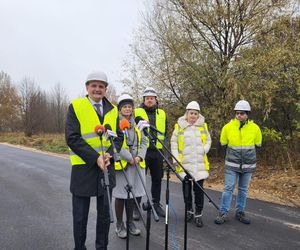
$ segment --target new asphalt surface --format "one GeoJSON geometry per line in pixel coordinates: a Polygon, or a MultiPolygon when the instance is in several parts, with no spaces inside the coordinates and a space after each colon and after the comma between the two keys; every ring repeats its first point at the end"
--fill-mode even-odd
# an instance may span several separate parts
{"type": "MultiPolygon", "coordinates": [[[[69,189],[70,172],[71,168],[68,159],[61,157],[0,144],[0,249],[17,250],[73,249],[71,196],[69,189]]],[[[230,221],[222,225],[215,225],[213,221],[217,214],[215,207],[206,200],[203,218],[204,224],[203,228],[197,228],[193,222],[188,224],[187,235],[187,249],[300,249],[300,209],[283,206],[257,200],[248,199],[247,213],[252,220],[252,225],[244,225],[234,219],[234,211],[230,215],[230,221]]],[[[170,201],[168,249],[183,249],[184,237],[184,206],[180,183],[170,182],[170,201]]],[[[150,244],[150,249],[156,250],[165,249],[165,221],[162,217],[158,223],[151,219],[150,244]]],[[[87,242],[86,243],[88,249],[94,249],[96,212],[95,200],[92,199],[89,217],[87,242]]],[[[146,232],[141,221],[136,224],[143,230],[140,236],[130,236],[130,250],[146,249],[146,232]]],[[[126,249],[126,240],[119,239],[115,233],[115,224],[111,224],[109,240],[109,249],[116,250],[126,249]]],[[[210,190],[205,190],[218,205],[221,193],[210,190]]],[[[166,180],[162,186],[162,203],[165,204],[165,194],[166,180]]],[[[147,185],[149,190],[150,178],[147,178],[147,185]]],[[[145,219],[147,213],[143,212],[145,219]]]]}

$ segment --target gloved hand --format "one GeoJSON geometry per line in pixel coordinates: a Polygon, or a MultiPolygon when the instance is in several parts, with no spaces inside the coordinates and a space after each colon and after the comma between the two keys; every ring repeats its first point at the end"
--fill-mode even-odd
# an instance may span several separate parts
{"type": "Polygon", "coordinates": [[[150,127],[150,123],[149,125],[148,121],[144,120],[142,120],[138,122],[137,127],[141,132],[142,130],[143,132],[144,128],[146,128],[150,127]]]}

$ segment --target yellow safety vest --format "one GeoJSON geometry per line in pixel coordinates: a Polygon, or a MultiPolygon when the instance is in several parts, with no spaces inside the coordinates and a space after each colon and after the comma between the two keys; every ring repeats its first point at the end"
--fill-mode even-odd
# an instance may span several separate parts
{"type": "MultiPolygon", "coordinates": [[[[178,131],[178,152],[179,162],[182,164],[184,143],[184,130],[180,127],[179,126],[177,122],[175,125],[175,130],[178,131]]],[[[205,145],[207,135],[208,127],[206,123],[204,123],[204,127],[202,126],[198,126],[198,128],[200,132],[200,137],[202,141],[202,144],[205,145]]],[[[209,169],[209,164],[207,155],[205,153],[204,158],[205,169],[208,171],[209,169]]],[[[182,172],[183,170],[180,166],[176,166],[176,171],[178,172],[182,172]]]]}
{"type": "MultiPolygon", "coordinates": [[[[156,123],[155,125],[157,129],[158,130],[164,134],[157,133],[157,138],[161,140],[162,141],[164,141],[165,137],[166,127],[166,115],[165,111],[161,109],[157,109],[156,113],[156,117],[155,121],[156,123]]],[[[134,110],[135,116],[135,117],[140,116],[144,119],[149,121],[149,119],[145,109],[141,108],[137,108],[134,110]]],[[[163,148],[162,144],[158,141],[156,142],[156,146],[158,149],[162,149],[163,148]]],[[[148,148],[150,144],[150,142],[149,141],[148,144],[148,148]]]]}
{"type": "MultiPolygon", "coordinates": [[[[122,167],[125,168],[127,164],[127,161],[123,159],[121,159],[121,165],[120,162],[115,162],[115,170],[122,170],[122,167]]],[[[138,139],[138,148],[141,142],[141,133],[135,126],[135,131],[137,135],[138,139]]],[[[124,148],[128,150],[129,150],[129,146],[128,146],[126,141],[126,137],[124,135],[124,138],[122,148],[124,148]]],[[[144,160],[139,163],[140,167],[144,168],[146,167],[145,160],[143,159],[144,160]]]]}
{"type": "MultiPolygon", "coordinates": [[[[95,126],[100,124],[99,118],[93,106],[89,100],[87,96],[83,98],[77,98],[72,101],[72,105],[76,116],[80,124],[80,128],[81,136],[92,148],[100,154],[102,153],[101,145],[100,141],[100,137],[94,132],[95,126]]],[[[116,131],[116,123],[118,115],[118,109],[113,105],[114,108],[105,114],[104,119],[104,124],[110,124],[113,131],[116,131]]],[[[86,164],[86,162],[79,156],[69,149],[70,151],[70,160],[72,165],[77,165],[86,164]]],[[[105,139],[104,135],[102,139],[103,145],[103,149],[105,153],[107,149],[111,146],[110,141],[105,139]]]]}

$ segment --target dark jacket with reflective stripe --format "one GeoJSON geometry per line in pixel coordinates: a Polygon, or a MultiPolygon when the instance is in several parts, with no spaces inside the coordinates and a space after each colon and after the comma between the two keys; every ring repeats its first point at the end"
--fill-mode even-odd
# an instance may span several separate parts
{"type": "MultiPolygon", "coordinates": [[[[99,196],[103,195],[104,191],[102,181],[103,183],[103,172],[99,168],[97,164],[97,160],[100,155],[89,145],[86,142],[81,136],[80,128],[80,124],[75,114],[72,104],[70,104],[67,115],[65,132],[65,136],[67,144],[71,149],[74,152],[82,158],[86,163],[86,164],[72,166],[70,189],[71,193],[78,196],[90,197],[91,196],[99,196]]],[[[123,134],[119,127],[119,122],[117,117],[117,133],[118,137],[114,139],[114,141],[117,151],[120,151],[123,141],[123,134]]],[[[109,176],[111,188],[115,186],[114,162],[112,157],[111,161],[111,165],[109,167],[109,176]]],[[[103,98],[103,113],[104,115],[113,108],[110,102],[105,98],[103,98]]],[[[113,156],[113,150],[111,146],[107,151],[113,156]]],[[[103,123],[103,118],[99,116],[100,123],[103,123]]]]}

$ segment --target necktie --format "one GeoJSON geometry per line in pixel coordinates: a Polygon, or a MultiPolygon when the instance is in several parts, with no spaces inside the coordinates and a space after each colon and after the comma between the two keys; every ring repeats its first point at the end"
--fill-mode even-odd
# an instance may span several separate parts
{"type": "Polygon", "coordinates": [[[102,112],[101,107],[103,105],[99,104],[94,104],[95,107],[97,112],[100,116],[102,116],[102,112]]]}

